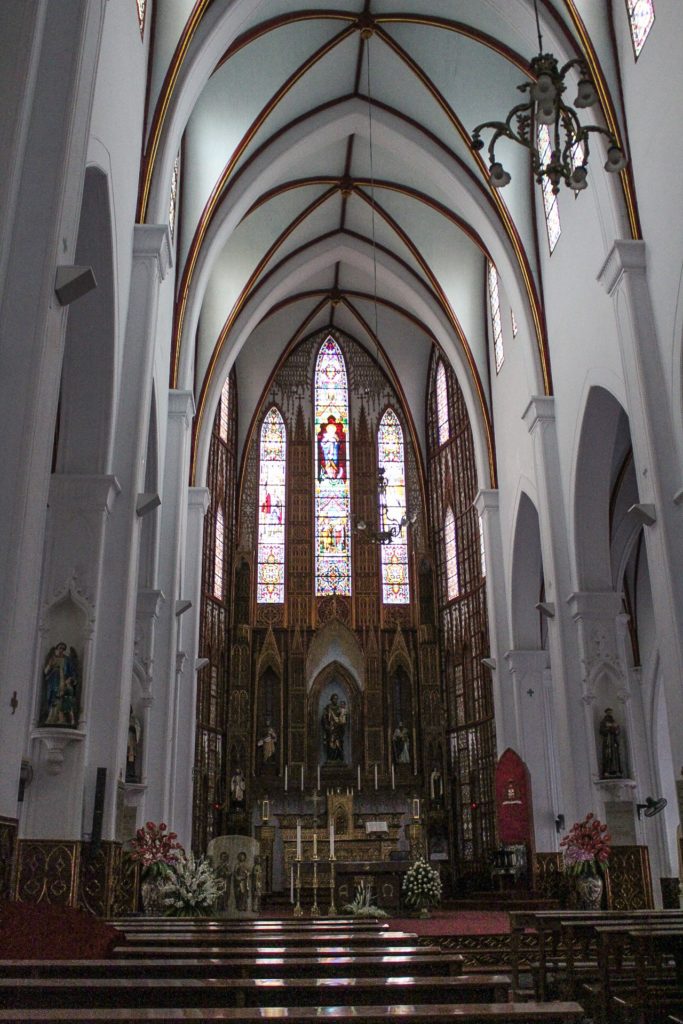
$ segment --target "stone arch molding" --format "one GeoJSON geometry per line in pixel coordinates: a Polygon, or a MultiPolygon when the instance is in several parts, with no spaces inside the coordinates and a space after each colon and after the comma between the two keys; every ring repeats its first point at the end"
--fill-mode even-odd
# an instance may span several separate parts
{"type": "Polygon", "coordinates": [[[311,695],[314,685],[318,685],[323,673],[325,673],[325,680],[335,666],[343,670],[343,674],[349,677],[360,694],[365,688],[365,670],[363,654],[356,638],[348,628],[338,620],[331,620],[317,632],[310,646],[306,664],[306,672],[307,694],[311,695]]]}
{"type": "MultiPolygon", "coordinates": [[[[179,387],[193,378],[192,351],[203,300],[214,264],[221,250],[254,201],[281,180],[287,180],[289,165],[295,157],[298,164],[304,152],[309,152],[311,159],[342,134],[368,135],[367,105],[356,98],[349,98],[319,112],[304,122],[291,125],[280,135],[266,144],[246,173],[238,179],[228,202],[223,203],[206,234],[197,262],[188,298],[180,346],[179,387]]],[[[373,143],[384,147],[400,160],[419,170],[422,177],[435,189],[448,195],[453,210],[479,234],[505,282],[507,294],[520,314],[521,337],[531,339],[535,338],[535,328],[519,264],[497,213],[485,199],[485,190],[457,159],[450,159],[419,127],[409,124],[398,114],[378,107],[373,113],[373,143]]],[[[536,391],[542,392],[542,377],[536,351],[531,355],[536,391]]]]}
{"type": "MultiPolygon", "coordinates": [[[[341,261],[346,261],[369,275],[374,272],[371,246],[342,234],[338,234],[310,246],[276,269],[269,278],[267,291],[257,289],[238,316],[223,347],[216,357],[203,397],[196,441],[195,483],[205,480],[213,419],[223,382],[238,354],[256,328],[274,306],[293,292],[305,287],[307,281],[321,271],[341,261]]],[[[490,476],[487,446],[487,429],[482,406],[462,345],[456,340],[454,330],[441,309],[423,284],[417,281],[395,260],[380,252],[377,261],[378,279],[388,292],[415,314],[435,336],[458,376],[472,426],[479,479],[488,480],[490,476]]]]}

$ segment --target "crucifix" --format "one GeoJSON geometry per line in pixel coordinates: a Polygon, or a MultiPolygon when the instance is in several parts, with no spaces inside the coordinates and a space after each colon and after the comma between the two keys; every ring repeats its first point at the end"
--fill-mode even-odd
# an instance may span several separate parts
{"type": "Polygon", "coordinates": [[[323,800],[318,791],[314,791],[312,795],[308,799],[312,801],[314,809],[314,826],[317,825],[318,817],[318,806],[323,800]]]}

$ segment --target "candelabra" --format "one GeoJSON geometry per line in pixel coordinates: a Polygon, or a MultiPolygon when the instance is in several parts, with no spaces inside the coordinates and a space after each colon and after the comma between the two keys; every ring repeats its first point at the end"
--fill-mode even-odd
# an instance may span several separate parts
{"type": "Polygon", "coordinates": [[[336,858],[332,849],[329,856],[330,872],[330,879],[329,883],[330,889],[330,903],[328,913],[329,918],[337,915],[337,909],[335,903],[335,862],[336,858]]]}
{"type": "Polygon", "coordinates": [[[313,834],[313,902],[311,908],[311,917],[315,917],[320,915],[320,910],[317,901],[318,879],[318,871],[317,830],[313,834]]]}
{"type": "Polygon", "coordinates": [[[303,917],[303,911],[301,905],[301,858],[296,858],[296,892],[297,900],[293,912],[294,917],[303,917]]]}

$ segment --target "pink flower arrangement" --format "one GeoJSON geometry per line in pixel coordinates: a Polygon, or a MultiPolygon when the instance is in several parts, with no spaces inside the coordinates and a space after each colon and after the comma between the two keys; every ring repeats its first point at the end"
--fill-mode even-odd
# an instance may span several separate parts
{"type": "Polygon", "coordinates": [[[560,842],[560,847],[564,847],[564,859],[566,870],[575,874],[595,874],[595,868],[607,862],[611,851],[611,838],[606,824],[601,823],[591,811],[583,821],[575,823],[567,834],[560,842]]]}
{"type": "Polygon", "coordinates": [[[167,831],[167,825],[163,822],[157,825],[149,820],[144,827],[137,830],[136,834],[131,843],[131,858],[141,863],[143,874],[147,875],[162,874],[166,866],[174,864],[184,852],[182,845],[176,841],[177,833],[167,831]]]}

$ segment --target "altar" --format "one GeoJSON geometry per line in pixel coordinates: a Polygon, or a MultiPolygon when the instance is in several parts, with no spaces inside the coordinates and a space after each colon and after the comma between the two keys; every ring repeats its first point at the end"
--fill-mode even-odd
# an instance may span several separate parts
{"type": "Polygon", "coordinates": [[[398,911],[401,906],[401,890],[403,878],[410,865],[410,860],[396,859],[383,862],[340,862],[336,866],[335,902],[339,910],[352,901],[359,884],[371,885],[373,897],[372,902],[389,913],[398,911]]]}

